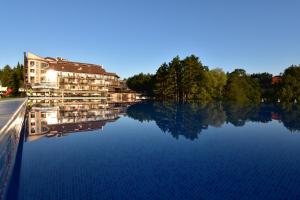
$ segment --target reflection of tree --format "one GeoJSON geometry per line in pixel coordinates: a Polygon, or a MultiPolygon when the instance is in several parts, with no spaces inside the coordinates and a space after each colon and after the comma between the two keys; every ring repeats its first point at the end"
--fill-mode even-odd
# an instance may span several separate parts
{"type": "Polygon", "coordinates": [[[226,105],[225,107],[227,118],[229,122],[236,126],[243,126],[246,121],[258,122],[262,122],[264,123],[268,122],[272,120],[272,114],[276,116],[282,121],[284,126],[293,132],[296,131],[300,131],[300,106],[293,104],[286,105],[282,106],[269,105],[263,104],[258,105],[250,105],[246,106],[230,105],[226,105]]]}
{"type": "Polygon", "coordinates": [[[167,132],[171,133],[173,137],[177,138],[181,135],[189,139],[193,140],[197,138],[199,133],[204,129],[207,129],[208,125],[215,126],[221,126],[224,122],[226,120],[226,116],[220,104],[216,104],[202,105],[194,103],[185,103],[181,104],[168,102],[141,102],[143,103],[136,104],[128,108],[127,112],[128,116],[141,121],[145,121],[154,120],[158,126],[163,132],[167,132]]]}
{"type": "Polygon", "coordinates": [[[227,116],[227,121],[231,123],[236,126],[244,126],[246,122],[246,121],[263,122],[268,122],[272,120],[272,112],[274,109],[274,107],[263,104],[249,105],[229,104],[225,104],[225,109],[227,116]]]}
{"type": "Polygon", "coordinates": [[[221,104],[223,103],[212,103],[204,105],[197,103],[184,103],[158,102],[143,102],[130,106],[127,111],[127,115],[132,118],[141,121],[149,121],[154,120],[160,129],[164,132],[168,132],[175,138],[179,138],[180,135],[192,140],[196,139],[203,129],[207,129],[209,126],[220,127],[226,122],[233,124],[235,126],[244,126],[247,121],[267,123],[267,122],[271,121],[275,114],[290,131],[300,130],[300,107],[293,106],[288,109],[272,105],[261,104],[253,105],[221,104]]]}
{"type": "Polygon", "coordinates": [[[202,116],[200,113],[200,108],[191,104],[161,103],[156,102],[153,104],[155,113],[154,118],[156,123],[163,131],[171,133],[173,137],[178,138],[181,134],[187,138],[192,140],[198,137],[198,135],[202,130],[207,128],[207,125],[203,124],[202,116]]]}
{"type": "Polygon", "coordinates": [[[227,117],[225,112],[224,111],[222,104],[218,103],[213,103],[215,104],[210,104],[206,105],[203,109],[204,111],[203,115],[207,117],[205,117],[204,122],[214,127],[219,127],[223,125],[226,120],[227,117]]]}
{"type": "Polygon", "coordinates": [[[154,120],[153,117],[154,113],[153,112],[153,105],[154,104],[145,102],[142,102],[135,104],[129,107],[128,106],[127,112],[126,112],[128,116],[132,118],[141,122],[154,120]]]}
{"type": "Polygon", "coordinates": [[[291,132],[300,131],[300,106],[298,105],[292,105],[294,106],[283,107],[281,110],[280,117],[281,115],[281,120],[286,128],[290,130],[291,132]]]}

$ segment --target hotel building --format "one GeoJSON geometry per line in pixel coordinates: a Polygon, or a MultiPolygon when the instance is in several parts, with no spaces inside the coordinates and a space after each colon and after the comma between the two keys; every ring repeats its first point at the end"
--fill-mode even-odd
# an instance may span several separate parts
{"type": "Polygon", "coordinates": [[[108,72],[101,66],[93,64],[74,62],[59,58],[46,57],[44,58],[28,52],[28,54],[24,53],[24,77],[27,94],[30,98],[43,98],[47,97],[52,98],[60,98],[69,99],[76,98],[107,99],[111,98],[117,100],[125,98],[130,101],[136,99],[135,93],[129,90],[124,90],[124,87],[117,74],[108,72]]]}

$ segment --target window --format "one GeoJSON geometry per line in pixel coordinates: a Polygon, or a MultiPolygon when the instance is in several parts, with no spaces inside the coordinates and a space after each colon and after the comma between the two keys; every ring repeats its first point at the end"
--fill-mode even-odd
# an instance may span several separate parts
{"type": "Polygon", "coordinates": [[[35,126],[35,122],[31,122],[31,126],[35,126]]]}
{"type": "Polygon", "coordinates": [[[34,77],[30,77],[30,81],[33,82],[35,81],[35,78],[34,77]]]}
{"type": "Polygon", "coordinates": [[[35,65],[34,61],[30,61],[30,66],[34,66],[35,65]]]}
{"type": "Polygon", "coordinates": [[[35,133],[35,129],[33,127],[31,130],[31,133],[35,133]]]}
{"type": "Polygon", "coordinates": [[[41,67],[47,67],[49,65],[46,63],[41,63],[41,67]]]}
{"type": "Polygon", "coordinates": [[[44,74],[45,72],[45,70],[41,70],[41,73],[44,74]]]}
{"type": "Polygon", "coordinates": [[[30,69],[30,72],[33,73],[36,71],[34,69],[30,69]]]}
{"type": "Polygon", "coordinates": [[[30,116],[32,117],[30,118],[35,118],[35,112],[31,112],[30,116]]]}
{"type": "Polygon", "coordinates": [[[41,117],[44,118],[46,118],[46,113],[41,113],[41,117]]]}

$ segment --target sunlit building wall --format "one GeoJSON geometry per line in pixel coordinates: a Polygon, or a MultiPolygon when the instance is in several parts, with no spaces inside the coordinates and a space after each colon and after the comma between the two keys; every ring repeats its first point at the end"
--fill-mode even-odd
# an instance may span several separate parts
{"type": "Polygon", "coordinates": [[[120,87],[119,77],[114,73],[110,73],[105,71],[102,66],[98,65],[68,61],[64,59],[47,57],[43,58],[29,52],[24,54],[24,74],[26,87],[28,96],[33,97],[89,97],[108,98],[108,91],[116,92],[120,87]]]}

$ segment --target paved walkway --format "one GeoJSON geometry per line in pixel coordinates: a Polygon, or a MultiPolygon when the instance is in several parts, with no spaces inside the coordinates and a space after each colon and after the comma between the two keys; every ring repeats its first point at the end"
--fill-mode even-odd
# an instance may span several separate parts
{"type": "Polygon", "coordinates": [[[0,100],[0,130],[9,120],[14,113],[22,103],[25,99],[23,98],[15,98],[17,99],[0,100]]]}

